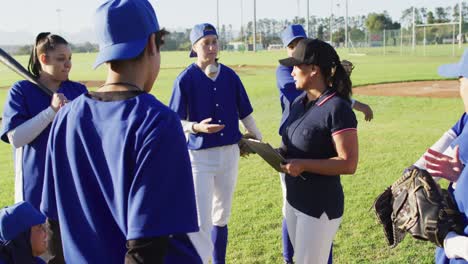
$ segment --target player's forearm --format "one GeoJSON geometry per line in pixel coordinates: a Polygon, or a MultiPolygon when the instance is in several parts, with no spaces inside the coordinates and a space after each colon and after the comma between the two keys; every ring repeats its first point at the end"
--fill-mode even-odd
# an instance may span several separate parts
{"type": "Polygon", "coordinates": [[[454,258],[462,258],[466,260],[468,260],[468,237],[466,236],[459,235],[454,232],[449,232],[445,239],[444,240],[444,250],[447,257],[451,259],[454,258]]]}
{"type": "Polygon", "coordinates": [[[345,159],[338,157],[327,159],[305,159],[299,160],[300,163],[304,172],[309,172],[324,175],[329,175],[333,176],[335,175],[350,174],[354,174],[356,170],[357,166],[357,157],[353,157],[345,159]]]}
{"type": "Polygon", "coordinates": [[[19,148],[31,142],[41,133],[42,133],[53,120],[56,114],[56,112],[50,107],[47,108],[29,120],[12,130],[7,133],[9,141],[15,148],[19,148]]]}
{"type": "Polygon", "coordinates": [[[156,237],[154,238],[144,238],[132,240],[128,240],[126,245],[127,249],[127,252],[125,256],[125,264],[136,264],[147,263],[164,264],[164,258],[167,253],[168,249],[168,237],[156,237]]]}
{"type": "MultiPolygon", "coordinates": [[[[457,137],[455,133],[450,129],[441,136],[430,148],[438,152],[443,153],[445,154],[450,145],[456,138],[457,137]]],[[[427,169],[426,166],[426,160],[424,159],[424,155],[423,155],[413,164],[417,167],[423,169],[427,169]]]]}
{"type": "Polygon", "coordinates": [[[251,113],[250,115],[249,115],[243,119],[241,121],[243,125],[246,129],[248,133],[252,134],[256,139],[261,140],[262,140],[262,135],[258,128],[257,127],[255,120],[252,115],[251,113]]]}
{"type": "Polygon", "coordinates": [[[355,110],[362,112],[366,110],[366,107],[368,107],[366,104],[362,103],[357,100],[352,99],[352,108],[355,110]]]}

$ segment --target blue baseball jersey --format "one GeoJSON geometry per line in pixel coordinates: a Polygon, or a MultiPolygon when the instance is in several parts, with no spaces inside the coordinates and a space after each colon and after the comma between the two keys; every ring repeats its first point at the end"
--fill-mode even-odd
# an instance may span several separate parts
{"type": "Polygon", "coordinates": [[[276,71],[277,86],[280,94],[280,100],[282,111],[282,117],[280,123],[279,134],[282,135],[282,131],[289,115],[289,110],[292,103],[297,97],[303,93],[303,91],[296,89],[295,81],[291,75],[292,71],[293,71],[293,67],[289,67],[281,65],[279,65],[276,71]]]}
{"type": "Polygon", "coordinates": [[[457,122],[452,128],[452,131],[458,136],[462,133],[463,129],[468,121],[468,115],[465,113],[463,113],[461,117],[457,122]]]}
{"type": "MultiPolygon", "coordinates": [[[[328,89],[317,100],[308,102],[306,93],[302,94],[293,102],[282,138],[283,144],[282,148],[286,159],[328,159],[337,156],[333,136],[349,130],[357,130],[357,120],[348,100],[339,97],[333,89],[328,89]]],[[[309,172],[305,172],[301,174],[305,179],[286,174],[285,180],[287,189],[287,202],[296,209],[312,217],[319,218],[324,211],[331,220],[342,216],[344,208],[344,196],[340,180],[340,175],[332,176],[327,176],[309,172]]]]}
{"type": "MultiPolygon", "coordinates": [[[[458,137],[451,143],[451,147],[453,148],[458,145],[459,147],[459,157],[461,161],[465,166],[457,182],[455,190],[453,188],[449,188],[449,192],[450,191],[460,211],[464,216],[465,224],[464,235],[468,237],[468,194],[466,190],[468,189],[468,170],[466,169],[466,165],[468,162],[468,127],[466,125],[468,118],[465,112],[456,124],[452,128],[452,129],[458,137]]],[[[461,259],[448,259],[445,255],[443,248],[436,248],[436,254],[435,258],[437,264],[446,263],[454,264],[463,263],[468,263],[468,261],[461,259]]]]}
{"type": "MultiPolygon", "coordinates": [[[[1,138],[4,142],[9,143],[7,133],[21,125],[35,116],[50,106],[51,101],[51,97],[42,92],[35,84],[24,80],[14,84],[10,90],[4,108],[1,134],[1,138]]],[[[39,209],[41,198],[47,141],[50,130],[50,125],[44,130],[34,140],[20,149],[15,155],[16,163],[19,168],[15,168],[16,171],[22,174],[23,184],[23,199],[32,204],[35,208],[39,209]]],[[[68,100],[72,100],[87,91],[85,86],[79,83],[70,81],[63,81],[57,92],[65,95],[68,100]]]]}
{"type": "Polygon", "coordinates": [[[177,78],[174,84],[172,96],[169,104],[170,108],[176,112],[181,119],[193,122],[200,122],[207,118],[213,118],[211,123],[224,124],[225,128],[219,132],[210,134],[202,133],[190,134],[188,141],[188,148],[193,150],[211,148],[225,145],[236,144],[242,136],[239,130],[239,119],[243,119],[253,112],[248,96],[242,83],[238,75],[231,69],[223,64],[219,64],[219,72],[217,77],[214,81],[205,75],[205,74],[194,62],[184,70],[177,78]]]}
{"type": "Polygon", "coordinates": [[[41,207],[42,212],[48,217],[59,221],[65,258],[70,263],[123,263],[126,250],[126,240],[181,234],[198,231],[195,197],[190,161],[180,120],[176,114],[150,94],[138,92],[127,98],[130,92],[84,94],[63,108],[58,114],[53,122],[47,150],[44,188],[41,207]]]}

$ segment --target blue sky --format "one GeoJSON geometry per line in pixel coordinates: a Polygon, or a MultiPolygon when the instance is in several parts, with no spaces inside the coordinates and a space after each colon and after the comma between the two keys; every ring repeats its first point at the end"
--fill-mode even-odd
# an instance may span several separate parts
{"type": "MultiPolygon", "coordinates": [[[[60,32],[65,35],[82,31],[92,35],[92,16],[95,9],[104,0],[0,0],[0,32],[28,32],[34,35],[42,31],[60,32]]],[[[161,26],[171,29],[177,29],[190,27],[197,23],[210,22],[216,25],[216,6],[217,0],[150,0],[156,11],[161,26]]],[[[403,10],[413,5],[432,9],[437,6],[444,6],[456,4],[460,0],[392,0],[388,1],[378,0],[349,0],[349,16],[355,15],[387,11],[395,19],[399,19],[403,10]]],[[[257,19],[264,18],[290,19],[297,15],[306,16],[306,0],[257,0],[257,19]]],[[[253,0],[219,0],[220,24],[232,25],[235,30],[240,28],[241,20],[245,23],[253,18],[253,0]],[[241,3],[244,8],[241,17],[241,3]]],[[[336,15],[345,15],[345,0],[309,0],[310,14],[322,17],[329,16],[331,8],[336,15]]]]}

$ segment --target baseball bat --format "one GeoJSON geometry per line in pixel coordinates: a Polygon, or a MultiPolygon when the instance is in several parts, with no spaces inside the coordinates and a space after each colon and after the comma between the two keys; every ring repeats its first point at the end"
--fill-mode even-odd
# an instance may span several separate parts
{"type": "Polygon", "coordinates": [[[31,74],[17,61],[6,52],[2,49],[0,47],[0,61],[6,66],[10,69],[18,74],[23,78],[33,83],[38,86],[41,91],[50,96],[52,96],[54,92],[41,83],[40,81],[31,74]]]}

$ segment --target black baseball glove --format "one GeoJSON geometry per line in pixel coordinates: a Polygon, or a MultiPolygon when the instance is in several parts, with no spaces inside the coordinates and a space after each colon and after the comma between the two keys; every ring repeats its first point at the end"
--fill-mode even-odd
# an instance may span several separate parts
{"type": "Polygon", "coordinates": [[[443,242],[448,232],[453,231],[463,234],[463,219],[459,211],[450,194],[445,190],[441,189],[428,172],[413,166],[404,171],[403,175],[393,184],[385,190],[382,194],[378,196],[374,204],[374,208],[378,219],[383,226],[385,235],[389,244],[392,248],[398,245],[403,239],[406,233],[410,233],[414,238],[431,242],[440,247],[443,247],[443,242]]]}
{"type": "Polygon", "coordinates": [[[256,139],[254,138],[256,137],[249,133],[247,133],[242,135],[242,138],[238,143],[239,148],[241,157],[246,157],[250,155],[251,154],[255,154],[256,152],[249,147],[242,139],[256,139]]]}

